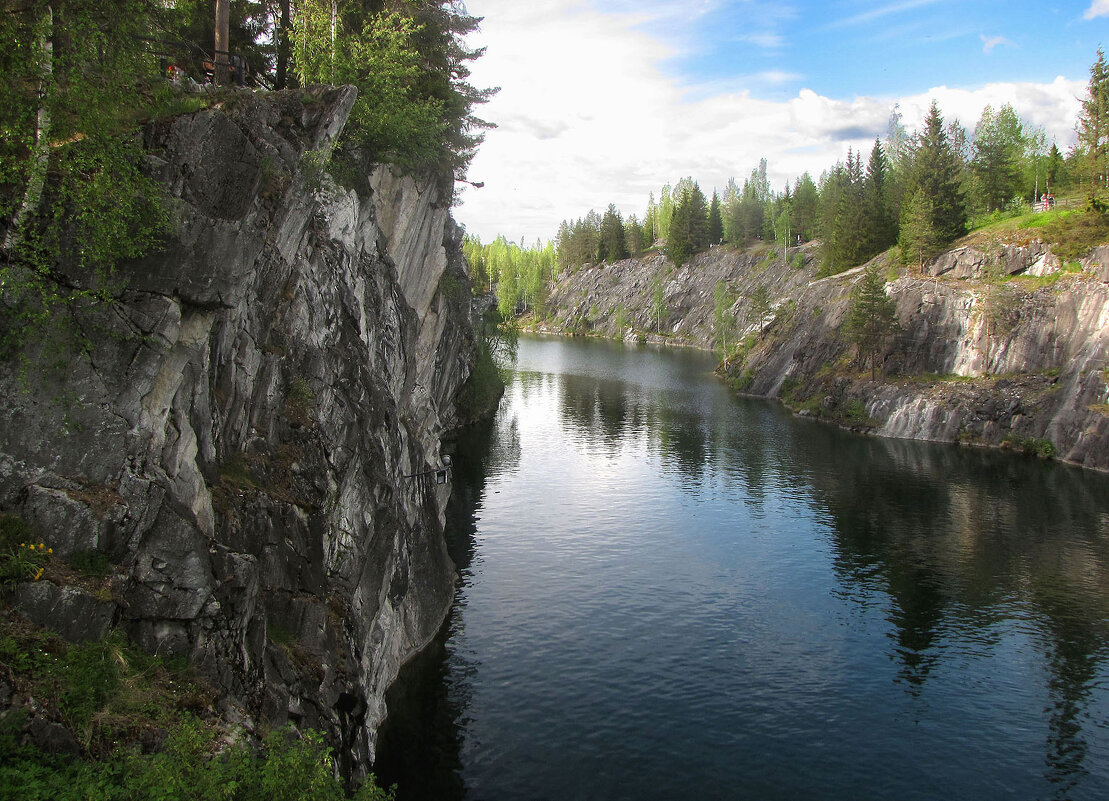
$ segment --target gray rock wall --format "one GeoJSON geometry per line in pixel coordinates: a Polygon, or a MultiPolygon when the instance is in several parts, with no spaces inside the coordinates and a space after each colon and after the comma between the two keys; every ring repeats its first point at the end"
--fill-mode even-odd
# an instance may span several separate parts
{"type": "MultiPolygon", "coordinates": [[[[362,194],[342,188],[314,165],[332,148],[355,99],[354,89],[314,87],[306,93],[245,94],[212,109],[152,125],[146,131],[149,170],[170,190],[174,233],[162,252],[123,267],[119,281],[106,285],[118,299],[76,312],[66,334],[27,343],[27,376],[17,361],[0,363],[0,509],[18,514],[38,529],[62,559],[87,550],[108,555],[113,569],[112,600],[80,598],[81,590],[42,583],[22,593],[26,613],[60,629],[120,626],[151,651],[192,658],[222,692],[223,713],[249,728],[290,722],[327,731],[347,772],[358,775],[372,759],[376,729],[385,714],[383,695],[399,666],[437,632],[453,596],[454,572],[441,535],[449,486],[421,473],[441,465],[441,438],[455,423],[454,398],[470,372],[474,349],[460,234],[437,180],[420,181],[377,167],[362,194]],[[87,355],[72,354],[73,336],[89,345],[87,355]]],[[[67,275],[76,289],[95,285],[92,276],[67,275]]]]}
{"type": "MultiPolygon", "coordinates": [[[[895,299],[901,331],[889,346],[879,381],[872,382],[841,330],[848,308],[851,288],[864,269],[860,267],[828,278],[816,278],[816,243],[789,250],[790,264],[764,245],[743,253],[715,247],[677,270],[661,255],[580,269],[561,278],[550,295],[554,313],[546,328],[560,332],[585,331],[623,339],[644,334],[652,341],[708,348],[715,346],[714,289],[723,280],[736,300],[727,311],[733,341],[749,335],[754,346],[722,370],[744,393],[781,398],[805,413],[885,436],[1009,447],[1035,440],[1050,440],[1058,457],[1093,469],[1109,470],[1109,246],[1095,249],[1076,272],[1064,272],[1062,261],[1040,242],[1026,245],[996,245],[987,252],[964,246],[944,254],[920,273],[890,282],[886,291],[895,299]],[[1004,325],[988,327],[983,309],[998,285],[1011,306],[1004,325]],[[761,287],[770,293],[772,310],[764,319],[754,319],[749,299],[761,287]],[[651,310],[654,281],[662,281],[665,308],[660,337],[651,310]]],[[[877,259],[881,270],[893,272],[885,254],[877,259]]]]}

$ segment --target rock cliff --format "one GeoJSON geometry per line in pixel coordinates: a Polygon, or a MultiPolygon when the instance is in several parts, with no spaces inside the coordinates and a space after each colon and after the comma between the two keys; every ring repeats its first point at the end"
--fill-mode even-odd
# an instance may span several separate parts
{"type": "Polygon", "coordinates": [[[731,292],[725,317],[730,357],[720,371],[743,393],[780,398],[802,413],[885,436],[984,445],[1045,453],[1090,468],[1109,471],[1109,246],[1098,247],[1080,262],[1066,265],[1041,242],[996,245],[988,249],[961,247],[944,254],[921,271],[905,271],[881,255],[876,261],[888,277],[886,291],[895,299],[900,330],[889,343],[877,381],[855,361],[855,349],[841,334],[852,288],[863,268],[826,278],[817,278],[815,244],[790,249],[787,256],[763,246],[743,253],[715,247],[677,270],[661,255],[584,268],[559,280],[551,294],[552,322],[544,327],[563,332],[587,332],[707,348],[717,345],[714,290],[721,282],[731,292]],[[661,326],[655,299],[656,288],[661,291],[661,326]],[[753,300],[764,289],[766,302],[762,307],[753,300]],[[985,313],[991,302],[998,311],[985,313]]]}
{"type": "MultiPolygon", "coordinates": [[[[241,94],[215,107],[146,127],[147,168],[168,189],[174,234],[160,252],[122,267],[110,303],[76,308],[68,334],[88,352],[52,348],[50,339],[27,343],[23,357],[0,365],[0,511],[17,514],[37,530],[62,560],[92,551],[111,564],[111,591],[96,593],[43,580],[17,589],[25,614],[74,638],[98,636],[118,626],[151,652],[189,657],[221,692],[221,714],[251,730],[289,722],[326,731],[347,773],[358,776],[371,762],[386,689],[401,664],[435,634],[452,602],[454,573],[441,533],[450,483],[437,483],[442,438],[456,423],[455,397],[470,373],[475,348],[460,231],[449,216],[450,190],[378,167],[347,190],[321,169],[356,97],[353,88],[314,87],[305,92],[241,94]]],[[[62,273],[64,284],[89,289],[93,278],[62,273]]]]}

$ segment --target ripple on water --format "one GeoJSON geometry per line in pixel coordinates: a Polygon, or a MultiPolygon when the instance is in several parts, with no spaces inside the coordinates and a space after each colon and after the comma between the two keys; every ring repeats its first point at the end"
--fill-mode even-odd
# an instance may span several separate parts
{"type": "Polygon", "coordinates": [[[1071,470],[1066,475],[1002,455],[859,437],[784,415],[774,405],[734,400],[708,376],[704,357],[526,338],[520,346],[521,381],[508,391],[479,484],[480,510],[447,641],[445,671],[467,797],[476,799],[847,798],[1109,798],[1109,544],[1104,536],[1109,480],[1071,470]]]}

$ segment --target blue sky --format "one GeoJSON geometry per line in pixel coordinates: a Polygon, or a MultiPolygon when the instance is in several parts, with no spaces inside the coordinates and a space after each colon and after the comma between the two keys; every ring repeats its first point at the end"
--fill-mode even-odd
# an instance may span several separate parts
{"type": "Polygon", "coordinates": [[[499,123],[473,163],[471,179],[486,182],[483,190],[465,189],[456,216],[485,242],[500,232],[515,240],[552,237],[560,221],[615,203],[624,214],[643,214],[649,192],[689,174],[708,191],[734,177],[740,180],[765,156],[776,189],[808,170],[815,178],[851,148],[868,148],[896,105],[912,131],[934,97],[947,118],[957,118],[971,131],[985,104],[1011,103],[1029,125],[1040,127],[1064,149],[1071,144],[1078,103],[1100,44],[1109,45],[1109,0],[978,0],[850,0],[774,2],[759,0],[550,0],[467,0],[468,12],[486,19],[471,43],[489,48],[474,66],[474,83],[503,89],[480,115],[499,123]]]}
{"type": "Polygon", "coordinates": [[[655,25],[655,35],[683,39],[683,52],[666,65],[667,71],[685,81],[745,85],[762,95],[784,97],[803,86],[828,95],[917,93],[939,83],[958,86],[999,81],[1048,81],[1059,74],[1076,75],[1088,68],[1096,48],[1109,30],[1109,18],[1087,20],[1082,17],[1091,6],[1089,2],[1035,2],[1031,0],[888,0],[884,2],[841,0],[834,2],[708,2],[679,29],[669,31],[655,25]]]}

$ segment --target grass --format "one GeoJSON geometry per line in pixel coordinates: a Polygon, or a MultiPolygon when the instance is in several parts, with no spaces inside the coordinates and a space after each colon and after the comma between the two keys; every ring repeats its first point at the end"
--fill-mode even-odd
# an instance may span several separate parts
{"type": "Polygon", "coordinates": [[[1037,238],[1050,245],[1054,253],[1066,262],[1073,262],[1086,256],[1093,247],[1109,242],[1109,214],[1077,207],[1073,208],[1057,208],[1051,211],[1040,213],[1029,212],[991,222],[975,230],[967,237],[966,244],[980,244],[991,239],[1000,239],[1023,245],[1037,238]]]}

